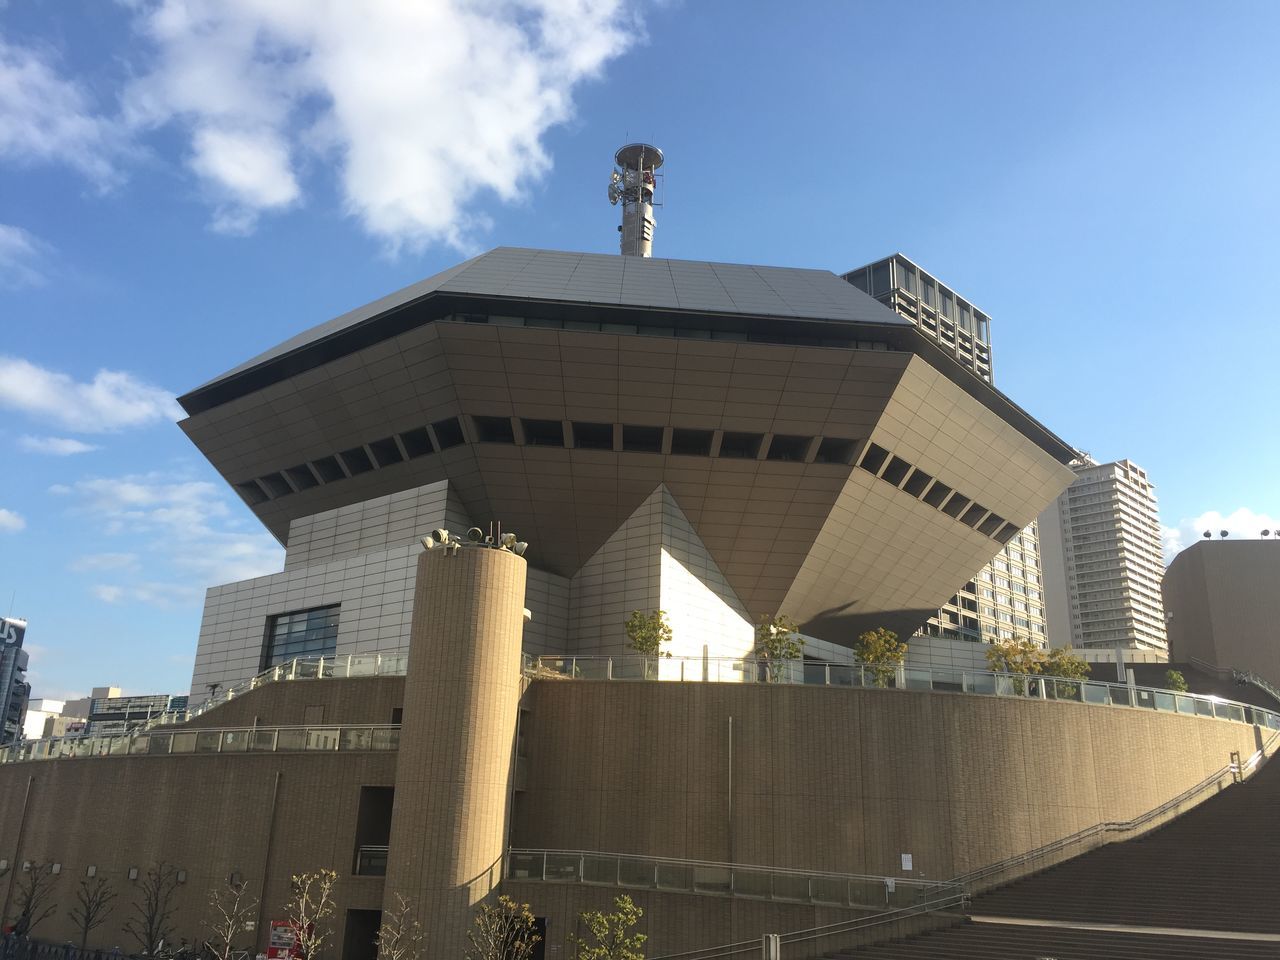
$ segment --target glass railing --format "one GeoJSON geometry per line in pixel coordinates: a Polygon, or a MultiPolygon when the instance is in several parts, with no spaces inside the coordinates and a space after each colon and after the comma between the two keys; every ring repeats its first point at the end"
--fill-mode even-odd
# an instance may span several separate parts
{"type": "Polygon", "coordinates": [[[383,676],[404,676],[407,668],[407,654],[356,654],[323,658],[300,658],[272,667],[245,681],[217,692],[207,700],[188,710],[172,711],[159,715],[147,723],[145,729],[185,722],[235,698],[267,684],[297,680],[383,676]]]}
{"type": "Polygon", "coordinates": [[[389,751],[399,749],[400,725],[351,725],[347,726],[295,726],[142,731],[110,736],[83,736],[46,739],[15,744],[0,752],[0,763],[72,758],[92,758],[147,755],[208,754],[327,751],[389,751]]]}
{"type": "Polygon", "coordinates": [[[582,884],[766,900],[795,904],[880,909],[886,906],[903,907],[936,899],[940,895],[963,892],[961,885],[896,878],[818,872],[756,866],[592,852],[527,849],[510,849],[507,859],[507,880],[582,884]]]}
{"type": "Polygon", "coordinates": [[[623,681],[661,681],[780,684],[966,693],[1002,697],[1063,701],[1151,710],[1234,721],[1280,730],[1280,713],[1219,697],[1101,681],[1003,673],[837,663],[799,660],[777,661],[696,657],[650,657],[632,656],[538,657],[526,660],[526,673],[530,678],[623,681]]]}
{"type": "Polygon", "coordinates": [[[363,845],[358,848],[355,869],[355,874],[359,876],[386,876],[389,848],[385,845],[363,845]]]}

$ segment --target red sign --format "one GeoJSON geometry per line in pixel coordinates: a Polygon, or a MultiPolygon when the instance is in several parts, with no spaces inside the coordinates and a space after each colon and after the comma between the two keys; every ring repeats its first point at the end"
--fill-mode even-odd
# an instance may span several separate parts
{"type": "Polygon", "coordinates": [[[269,960],[296,960],[303,955],[297,945],[297,939],[295,929],[289,921],[281,920],[272,920],[270,924],[270,936],[267,954],[269,960]]]}

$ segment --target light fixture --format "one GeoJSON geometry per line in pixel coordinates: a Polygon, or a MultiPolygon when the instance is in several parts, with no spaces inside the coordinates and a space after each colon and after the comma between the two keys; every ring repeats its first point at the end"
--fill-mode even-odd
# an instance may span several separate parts
{"type": "Polygon", "coordinates": [[[1227,530],[1221,530],[1220,533],[1220,537],[1224,539],[1228,537],[1229,533],[1227,530]]]}
{"type": "Polygon", "coordinates": [[[480,528],[472,526],[467,532],[467,537],[470,542],[479,544],[484,538],[484,533],[480,528]]]}
{"type": "Polygon", "coordinates": [[[53,863],[50,870],[50,874],[55,876],[61,874],[62,864],[60,863],[53,863]]]}
{"type": "Polygon", "coordinates": [[[529,545],[527,542],[519,541],[515,543],[513,550],[517,556],[523,556],[529,545]]]}
{"type": "Polygon", "coordinates": [[[431,531],[430,537],[441,545],[450,543],[450,534],[448,530],[443,528],[438,528],[431,531]]]}
{"type": "Polygon", "coordinates": [[[176,882],[180,884],[184,884],[187,879],[187,872],[184,870],[178,870],[176,873],[176,882]]]}
{"type": "Polygon", "coordinates": [[[97,870],[96,865],[90,865],[86,867],[86,877],[91,878],[95,877],[97,870]]]}
{"type": "Polygon", "coordinates": [[[435,543],[429,536],[421,538],[420,542],[426,550],[431,550],[435,547],[435,543]]]}
{"type": "Polygon", "coordinates": [[[1212,531],[1207,530],[1203,532],[1203,537],[1207,539],[1211,539],[1212,535],[1212,531]]]}
{"type": "Polygon", "coordinates": [[[135,881],[138,879],[139,871],[137,867],[129,867],[127,876],[130,881],[135,881]]]}

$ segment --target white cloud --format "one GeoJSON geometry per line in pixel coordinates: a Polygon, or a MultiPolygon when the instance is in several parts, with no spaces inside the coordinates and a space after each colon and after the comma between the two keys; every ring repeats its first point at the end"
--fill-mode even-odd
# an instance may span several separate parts
{"type": "Polygon", "coordinates": [[[0,155],[24,163],[65,163],[79,170],[102,189],[118,181],[119,174],[113,159],[123,147],[117,125],[97,114],[87,92],[73,81],[62,76],[52,58],[36,50],[7,42],[0,36],[0,155]]]}
{"type": "Polygon", "coordinates": [[[170,392],[140,381],[127,372],[99,370],[90,382],[78,382],[68,375],[43,368],[20,358],[0,355],[0,408],[14,409],[72,430],[90,433],[106,432],[163,421],[173,422],[184,416],[170,392]]]}
{"type": "Polygon", "coordinates": [[[95,585],[92,589],[92,594],[100,600],[107,603],[112,604],[118,603],[123,599],[125,592],[123,588],[118,586],[104,585],[95,585]]]}
{"type": "Polygon", "coordinates": [[[56,456],[67,456],[94,451],[100,448],[71,438],[27,436],[20,437],[19,442],[20,447],[29,452],[48,454],[56,456]]]}
{"type": "Polygon", "coordinates": [[[571,118],[573,91],[638,40],[642,32],[627,0],[435,0],[429,3],[375,0],[357,4],[327,0],[156,0],[137,4],[139,30],[153,43],[157,58],[125,90],[125,117],[136,130],[177,121],[190,132],[190,165],[212,193],[215,228],[235,233],[250,230],[259,214],[288,208],[301,200],[300,176],[310,159],[320,156],[336,160],[346,208],[369,232],[396,247],[442,241],[463,247],[482,222],[467,208],[484,191],[509,202],[519,199],[551,166],[541,140],[550,128],[571,118]]]}
{"type": "Polygon", "coordinates": [[[0,289],[17,289],[44,284],[46,278],[41,268],[48,249],[47,245],[24,229],[12,225],[0,224],[0,289]]]}
{"type": "Polygon", "coordinates": [[[1215,539],[1219,538],[1222,531],[1227,531],[1229,538],[1242,539],[1257,539],[1264,529],[1273,532],[1280,528],[1280,520],[1270,514],[1257,512],[1247,507],[1241,507],[1226,515],[1216,511],[1207,511],[1194,518],[1181,520],[1176,527],[1162,527],[1165,563],[1170,562],[1176,554],[1186,547],[1203,538],[1206,531],[1215,539]]]}
{"type": "Polygon", "coordinates": [[[26,528],[26,521],[17,513],[8,509],[0,508],[0,533],[10,533],[19,532],[26,528]]]}
{"type": "Polygon", "coordinates": [[[140,560],[137,554],[131,553],[101,553],[81,556],[72,562],[71,569],[77,572],[112,570],[136,570],[141,568],[140,560]]]}
{"type": "Polygon", "coordinates": [[[85,478],[63,491],[76,499],[76,509],[91,517],[108,536],[139,539],[145,549],[88,555],[78,559],[72,567],[80,572],[115,572],[117,582],[95,584],[90,592],[107,603],[137,602],[159,607],[199,605],[206,587],[280,571],[284,552],[269,534],[239,530],[225,490],[210,482],[154,473],[110,478],[85,478]]]}

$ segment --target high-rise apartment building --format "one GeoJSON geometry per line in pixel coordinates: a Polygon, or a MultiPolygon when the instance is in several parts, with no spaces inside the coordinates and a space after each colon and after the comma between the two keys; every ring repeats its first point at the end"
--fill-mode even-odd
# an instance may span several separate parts
{"type": "MultiPolygon", "coordinates": [[[[977,642],[1026,636],[1043,645],[1047,631],[1037,524],[1033,522],[1008,541],[998,555],[973,579],[966,583],[919,631],[928,636],[977,642]]],[[[845,280],[873,297],[924,331],[956,362],[987,383],[993,383],[990,316],[899,253],[842,275],[845,280]]]]}
{"type": "Polygon", "coordinates": [[[23,648],[23,641],[27,625],[26,621],[14,618],[0,618],[0,743],[10,743],[21,738],[30,686],[26,681],[28,654],[23,648]]]}
{"type": "Polygon", "coordinates": [[[1050,598],[1050,644],[1086,648],[1122,648],[1168,652],[1161,584],[1163,574],[1162,545],[1156,495],[1145,470],[1127,459],[1101,465],[1087,456],[1073,466],[1078,478],[1039,518],[1047,591],[1050,598]]]}

